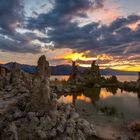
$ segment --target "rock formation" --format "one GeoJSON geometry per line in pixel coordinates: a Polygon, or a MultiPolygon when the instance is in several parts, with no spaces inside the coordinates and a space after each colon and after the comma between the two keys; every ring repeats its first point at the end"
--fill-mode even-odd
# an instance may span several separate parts
{"type": "Polygon", "coordinates": [[[13,63],[13,65],[11,69],[11,74],[10,81],[11,85],[13,83],[20,83],[23,77],[23,71],[19,68],[17,67],[16,63],[13,63]]]}
{"type": "Polygon", "coordinates": [[[75,83],[79,74],[77,64],[76,66],[76,61],[72,61],[72,68],[70,76],[68,82],[70,83],[72,83],[70,82],[75,83]]]}
{"type": "Polygon", "coordinates": [[[96,78],[100,78],[100,71],[99,66],[95,64],[96,62],[97,61],[93,61],[91,65],[91,68],[84,71],[82,71],[78,70],[78,66],[77,66],[75,61],[73,62],[72,63],[72,70],[70,76],[68,80],[68,83],[73,84],[78,84],[86,82],[91,79],[96,78]]]}
{"type": "Polygon", "coordinates": [[[96,65],[96,61],[94,60],[91,65],[91,72],[92,76],[96,78],[100,77],[100,70],[98,65],[96,65]]]}
{"type": "Polygon", "coordinates": [[[140,72],[138,72],[138,76],[137,85],[140,89],[140,72]]]}
{"type": "MultiPolygon", "coordinates": [[[[37,67],[37,72],[33,75],[28,74],[22,71],[14,65],[11,70],[10,74],[11,76],[9,84],[5,86],[5,84],[3,81],[3,87],[0,91],[0,140],[42,140],[46,139],[59,140],[81,140],[79,139],[85,140],[89,136],[95,136],[95,130],[93,125],[88,123],[88,121],[80,118],[79,114],[77,114],[73,104],[62,104],[57,102],[57,95],[51,92],[50,86],[49,75],[50,77],[49,68],[49,64],[46,60],[45,56],[40,56],[37,67]]],[[[5,77],[5,73],[2,69],[1,77],[5,77]]]]}
{"type": "Polygon", "coordinates": [[[0,67],[0,89],[6,88],[4,87],[7,85],[8,85],[10,80],[8,79],[10,78],[9,71],[8,69],[4,67],[0,67]]]}
{"type": "Polygon", "coordinates": [[[44,79],[45,78],[49,78],[50,76],[50,70],[49,63],[50,62],[46,61],[46,59],[45,55],[44,55],[40,57],[38,61],[37,69],[37,73],[39,77],[44,79]]]}
{"type": "Polygon", "coordinates": [[[49,64],[44,55],[39,58],[37,67],[37,71],[34,77],[33,78],[33,86],[32,90],[31,107],[33,111],[37,110],[35,111],[41,110],[45,110],[47,111],[49,103],[50,103],[50,84],[49,79],[50,75],[49,64]]]}
{"type": "Polygon", "coordinates": [[[128,82],[126,81],[122,83],[120,83],[120,88],[127,91],[138,91],[139,93],[140,89],[140,72],[138,72],[138,80],[136,81],[132,81],[128,82]]]}

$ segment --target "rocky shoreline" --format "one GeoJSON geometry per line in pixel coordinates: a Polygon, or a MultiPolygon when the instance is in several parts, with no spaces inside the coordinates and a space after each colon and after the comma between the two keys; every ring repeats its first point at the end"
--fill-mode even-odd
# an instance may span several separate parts
{"type": "MultiPolygon", "coordinates": [[[[79,76],[77,81],[77,79],[71,79],[76,78],[74,72],[77,72],[73,70],[72,76],[69,81],[64,84],[61,83],[57,84],[50,82],[50,69],[49,64],[46,60],[45,56],[41,56],[38,61],[38,64],[36,68],[37,72],[33,74],[26,73],[17,67],[15,62],[11,70],[3,67],[0,68],[0,139],[3,140],[50,140],[97,140],[104,140],[97,135],[95,126],[94,125],[94,121],[89,123],[86,119],[84,119],[78,114],[74,104],[64,104],[58,102],[58,96],[69,93],[73,93],[84,90],[85,82],[83,85],[83,78],[81,83],[79,76]]],[[[115,83],[111,84],[123,89],[130,87],[130,90],[134,89],[139,90],[139,79],[137,82],[121,83],[115,83]]],[[[90,81],[92,82],[87,84],[93,84],[94,87],[99,88],[105,83],[102,78],[101,84],[95,81],[90,81]]],[[[95,79],[100,77],[99,71],[99,67],[94,64],[91,66],[97,68],[93,75],[95,79]]],[[[109,82],[115,79],[115,77],[113,77],[109,82]]]]}
{"type": "Polygon", "coordinates": [[[96,132],[93,124],[91,124],[86,120],[81,118],[78,113],[77,113],[73,104],[67,104],[58,103],[57,98],[57,94],[53,93],[50,87],[50,83],[49,76],[50,78],[49,64],[46,60],[45,56],[41,56],[38,61],[37,72],[33,75],[28,74],[22,71],[14,65],[8,73],[4,68],[1,69],[0,76],[1,79],[0,83],[1,87],[0,94],[0,139],[3,140],[43,140],[47,139],[58,140],[76,140],[97,139],[101,139],[96,136],[96,132]]]}

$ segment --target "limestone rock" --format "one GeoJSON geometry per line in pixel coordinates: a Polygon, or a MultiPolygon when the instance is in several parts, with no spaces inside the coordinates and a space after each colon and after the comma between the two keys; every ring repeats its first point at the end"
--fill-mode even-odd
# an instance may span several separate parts
{"type": "Polygon", "coordinates": [[[6,129],[5,128],[3,134],[1,138],[3,140],[18,140],[17,128],[16,127],[15,122],[14,124],[13,122],[9,124],[6,129]]]}
{"type": "Polygon", "coordinates": [[[95,135],[96,133],[95,134],[95,130],[92,124],[91,126],[88,121],[83,119],[79,119],[78,122],[77,126],[79,130],[80,129],[84,131],[83,132],[88,136],[89,135],[95,135]]]}
{"type": "Polygon", "coordinates": [[[75,133],[76,122],[72,119],[71,119],[67,121],[66,133],[70,136],[75,133]]]}
{"type": "Polygon", "coordinates": [[[138,76],[137,85],[140,89],[140,72],[138,72],[138,76]]]}
{"type": "Polygon", "coordinates": [[[59,123],[57,127],[57,131],[60,133],[63,133],[65,128],[66,123],[66,119],[65,118],[61,118],[61,121],[59,123]]]}
{"type": "Polygon", "coordinates": [[[96,78],[99,77],[100,77],[100,73],[99,66],[95,64],[97,62],[94,60],[91,65],[91,75],[96,78]]]}
{"type": "Polygon", "coordinates": [[[46,59],[45,55],[43,55],[39,58],[37,68],[37,72],[38,76],[40,76],[42,78],[46,77],[50,77],[50,72],[49,63],[50,62],[46,61],[46,59]]]}
{"type": "MultiPolygon", "coordinates": [[[[5,140],[12,140],[25,139],[34,140],[43,139],[66,140],[85,140],[88,135],[94,135],[94,127],[85,120],[80,118],[79,114],[77,113],[73,104],[63,104],[58,102],[56,93],[52,93],[52,91],[50,88],[50,78],[49,80],[50,72],[49,64],[46,60],[45,56],[41,56],[39,59],[36,73],[31,75],[26,73],[21,70],[14,64],[11,70],[11,76],[8,75],[11,79],[9,79],[9,83],[4,83],[2,78],[2,83],[0,83],[2,86],[0,93],[0,139],[5,140]]],[[[5,77],[8,74],[4,72],[0,74],[1,78],[5,77]]],[[[74,69],[74,73],[77,71],[74,63],[73,65],[74,69]]]]}
{"type": "Polygon", "coordinates": [[[31,107],[33,111],[41,110],[48,111],[50,100],[51,99],[50,94],[50,89],[49,74],[50,76],[49,69],[49,65],[48,60],[47,62],[45,56],[41,56],[38,61],[37,72],[34,78],[33,83],[32,94],[31,103],[31,107]]]}
{"type": "Polygon", "coordinates": [[[55,128],[53,128],[50,133],[50,134],[51,137],[55,137],[57,134],[57,132],[55,128]]]}
{"type": "Polygon", "coordinates": [[[86,140],[86,139],[82,131],[80,130],[79,129],[76,135],[77,140],[86,140]]]}
{"type": "Polygon", "coordinates": [[[77,68],[79,67],[77,66],[75,61],[73,62],[72,63],[72,70],[69,78],[68,81],[69,84],[76,85],[74,84],[79,85],[85,83],[89,80],[93,79],[94,78],[100,78],[100,71],[99,66],[95,64],[96,62],[97,61],[93,61],[91,65],[91,68],[87,70],[81,71],[77,68]]]}
{"type": "Polygon", "coordinates": [[[71,119],[75,119],[75,120],[79,118],[80,117],[78,113],[75,112],[70,114],[71,119]]]}

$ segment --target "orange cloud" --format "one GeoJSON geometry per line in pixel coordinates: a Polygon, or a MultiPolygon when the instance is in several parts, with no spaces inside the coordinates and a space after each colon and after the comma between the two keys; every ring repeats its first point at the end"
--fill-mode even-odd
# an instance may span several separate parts
{"type": "Polygon", "coordinates": [[[97,59],[100,60],[113,60],[113,57],[111,55],[103,54],[99,54],[101,55],[97,55],[97,59]]]}
{"type": "Polygon", "coordinates": [[[93,12],[89,11],[88,14],[89,17],[91,21],[101,21],[103,23],[108,24],[110,23],[117,18],[122,15],[123,15],[121,9],[120,10],[120,5],[115,3],[113,3],[109,0],[110,1],[105,1],[104,7],[101,9],[97,10],[93,12]]]}
{"type": "Polygon", "coordinates": [[[5,64],[5,62],[0,60],[0,64],[5,64]]]}
{"type": "Polygon", "coordinates": [[[136,22],[128,25],[129,29],[130,28],[133,30],[135,30],[140,23],[140,21],[138,21],[136,22]]]}
{"type": "Polygon", "coordinates": [[[88,57],[87,54],[91,51],[87,51],[78,53],[68,52],[68,53],[64,55],[64,59],[70,59],[74,61],[79,60],[86,61],[90,61],[98,59],[95,57],[88,57]]]}
{"type": "Polygon", "coordinates": [[[120,66],[116,66],[112,67],[114,69],[127,71],[131,71],[140,72],[140,65],[124,65],[120,66]]]}

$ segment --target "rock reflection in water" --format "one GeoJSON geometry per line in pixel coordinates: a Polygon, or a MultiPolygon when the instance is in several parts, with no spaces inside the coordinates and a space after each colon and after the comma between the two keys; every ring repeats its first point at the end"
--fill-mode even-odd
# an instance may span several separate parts
{"type": "Polygon", "coordinates": [[[122,90],[112,87],[108,87],[106,88],[88,88],[83,91],[84,92],[75,93],[71,93],[66,95],[62,95],[59,99],[59,102],[68,103],[73,103],[77,106],[82,107],[80,108],[86,107],[87,109],[92,107],[93,108],[98,110],[100,107],[105,106],[113,107],[114,108],[121,113],[127,114],[128,115],[124,115],[129,119],[130,118],[139,118],[140,116],[140,92],[138,93],[122,91],[122,90]]]}
{"type": "Polygon", "coordinates": [[[68,103],[74,103],[74,105],[76,100],[80,101],[80,100],[85,102],[94,104],[95,106],[95,102],[99,100],[100,98],[100,93],[101,89],[99,88],[89,88],[85,89],[83,92],[75,93],[70,93],[66,95],[62,95],[59,99],[59,102],[68,103]]]}

